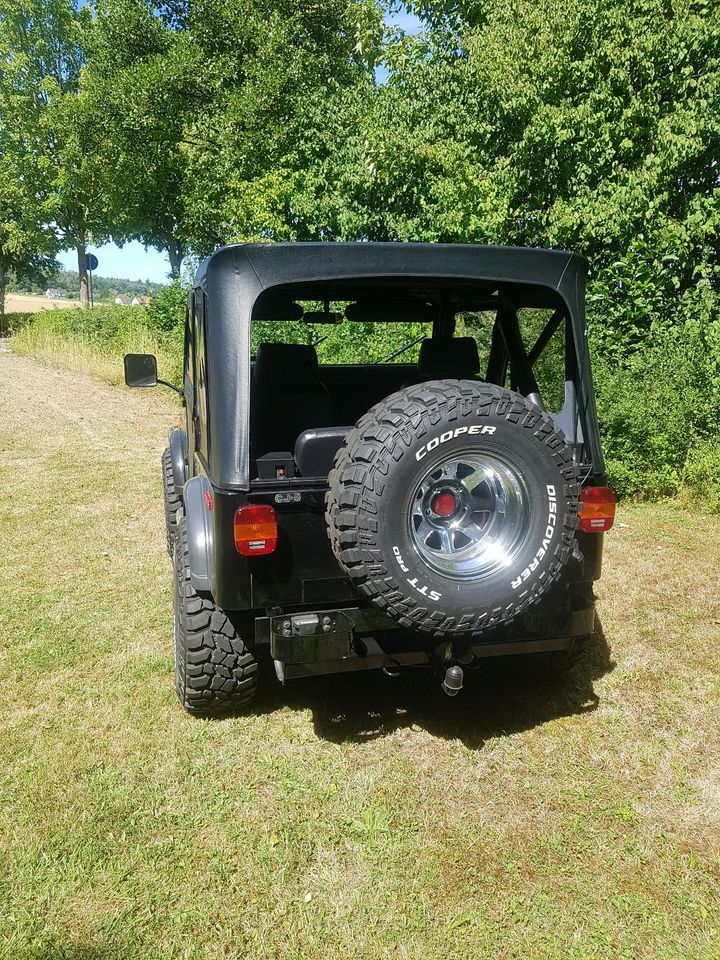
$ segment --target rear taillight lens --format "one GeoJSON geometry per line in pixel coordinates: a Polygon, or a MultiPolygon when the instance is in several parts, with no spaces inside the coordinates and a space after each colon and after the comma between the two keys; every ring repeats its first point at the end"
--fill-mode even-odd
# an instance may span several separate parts
{"type": "Polygon", "coordinates": [[[267,505],[248,505],[237,509],[234,516],[234,538],[237,551],[243,556],[258,556],[270,554],[276,549],[278,535],[276,514],[274,509],[267,505]]]}
{"type": "Polygon", "coordinates": [[[590,487],[583,490],[580,496],[579,513],[579,530],[586,533],[596,533],[608,531],[612,526],[615,518],[616,506],[616,496],[614,490],[608,487],[590,487]]]}

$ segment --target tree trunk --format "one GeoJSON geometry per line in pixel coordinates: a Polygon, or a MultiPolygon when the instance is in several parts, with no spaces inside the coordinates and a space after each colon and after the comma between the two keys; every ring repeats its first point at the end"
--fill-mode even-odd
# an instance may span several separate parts
{"type": "Polygon", "coordinates": [[[5,315],[5,300],[6,278],[6,269],[4,264],[0,261],[0,317],[5,315]]]}
{"type": "Polygon", "coordinates": [[[90,303],[87,268],[86,261],[86,247],[84,242],[78,242],[76,246],[78,260],[78,264],[80,304],[82,308],[90,308],[90,303]]]}
{"type": "Polygon", "coordinates": [[[172,238],[168,243],[167,250],[170,262],[171,272],[172,279],[179,279],[184,251],[182,244],[172,238]]]}

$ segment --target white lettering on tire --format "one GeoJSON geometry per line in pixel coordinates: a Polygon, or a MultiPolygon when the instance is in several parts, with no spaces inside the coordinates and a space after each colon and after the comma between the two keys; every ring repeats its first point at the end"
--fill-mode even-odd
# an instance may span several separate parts
{"type": "Polygon", "coordinates": [[[546,489],[548,497],[548,514],[547,525],[541,545],[534,556],[531,562],[525,568],[518,577],[511,581],[511,585],[513,589],[517,589],[522,583],[526,581],[537,568],[540,562],[545,556],[552,540],[554,536],[557,525],[557,501],[555,485],[547,485],[546,489]]]}
{"type": "Polygon", "coordinates": [[[429,452],[435,449],[441,444],[465,434],[470,435],[493,435],[496,431],[497,427],[486,425],[474,424],[469,426],[462,426],[445,432],[440,435],[429,440],[415,455],[418,462],[429,452]]]}
{"type": "MultiPolygon", "coordinates": [[[[415,589],[419,593],[427,599],[437,602],[441,599],[442,594],[438,591],[432,590],[426,585],[421,584],[417,578],[406,578],[407,583],[415,589]]],[[[408,567],[404,563],[401,553],[398,547],[394,545],[393,550],[393,554],[399,566],[404,573],[410,572],[408,567]]]]}

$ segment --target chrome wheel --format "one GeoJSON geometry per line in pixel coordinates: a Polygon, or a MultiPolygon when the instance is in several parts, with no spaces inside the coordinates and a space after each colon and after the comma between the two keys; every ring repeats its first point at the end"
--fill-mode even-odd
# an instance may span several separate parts
{"type": "Polygon", "coordinates": [[[422,479],[413,496],[410,509],[410,522],[413,544],[420,556],[435,570],[454,579],[480,579],[491,575],[511,563],[522,547],[529,527],[530,513],[529,497],[523,479],[514,467],[495,455],[475,452],[456,455],[438,464],[422,479]]]}

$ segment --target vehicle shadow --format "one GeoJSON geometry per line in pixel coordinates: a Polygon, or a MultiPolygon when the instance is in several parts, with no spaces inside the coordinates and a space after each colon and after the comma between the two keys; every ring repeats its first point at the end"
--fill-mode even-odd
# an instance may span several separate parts
{"type": "Polygon", "coordinates": [[[316,734],[327,741],[361,743],[387,736],[402,728],[419,727],[438,737],[459,740],[470,749],[480,749],[488,739],[530,729],[553,719],[594,711],[600,703],[593,683],[616,667],[604,631],[598,618],[595,634],[576,642],[569,667],[557,673],[544,670],[548,663],[542,655],[488,659],[479,670],[465,672],[465,686],[457,697],[449,698],[442,692],[438,678],[429,668],[410,668],[393,680],[376,671],[291,681],[284,689],[277,686],[260,691],[256,713],[270,713],[282,708],[311,710],[316,734]]]}

